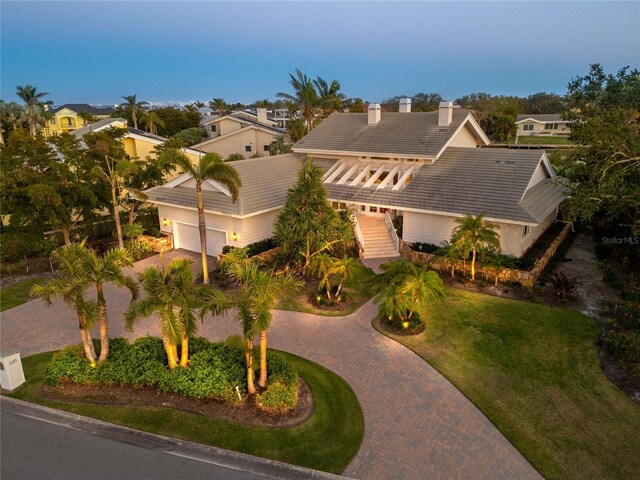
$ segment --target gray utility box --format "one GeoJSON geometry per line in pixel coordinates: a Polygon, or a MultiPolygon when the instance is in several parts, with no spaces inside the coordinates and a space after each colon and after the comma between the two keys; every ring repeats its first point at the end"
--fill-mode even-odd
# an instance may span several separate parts
{"type": "Polygon", "coordinates": [[[20,356],[20,352],[16,350],[2,350],[0,353],[0,388],[11,391],[23,384],[25,379],[20,356]]]}

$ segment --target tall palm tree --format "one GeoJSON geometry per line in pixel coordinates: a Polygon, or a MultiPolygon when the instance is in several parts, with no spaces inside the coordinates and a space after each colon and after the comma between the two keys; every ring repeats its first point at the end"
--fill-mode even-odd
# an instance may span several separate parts
{"type": "Polygon", "coordinates": [[[131,115],[131,119],[133,123],[133,127],[138,130],[138,126],[137,119],[138,121],[137,113],[144,111],[142,107],[149,104],[146,101],[138,102],[137,103],[136,94],[132,95],[120,97],[126,101],[121,105],[128,109],[131,115]]]}
{"type": "Polygon", "coordinates": [[[166,153],[173,157],[176,164],[185,173],[191,174],[195,182],[195,186],[197,198],[197,204],[203,273],[203,283],[209,283],[209,279],[207,259],[206,224],[202,191],[202,186],[205,181],[209,180],[217,182],[227,188],[231,195],[233,203],[237,201],[241,185],[241,181],[238,172],[230,165],[224,162],[222,158],[216,153],[207,153],[200,158],[198,165],[194,165],[188,157],[182,152],[177,150],[173,150],[166,153]]]}
{"type": "Polygon", "coordinates": [[[258,385],[265,388],[267,380],[267,363],[266,359],[268,331],[272,321],[272,312],[276,307],[278,302],[288,293],[297,291],[303,284],[289,272],[279,274],[271,270],[261,270],[255,261],[236,262],[230,266],[230,276],[240,284],[240,294],[236,303],[237,311],[237,317],[241,324],[246,344],[246,354],[248,381],[247,387],[250,394],[256,392],[252,385],[253,367],[253,338],[259,331],[260,343],[260,374],[258,385]]]}
{"type": "Polygon", "coordinates": [[[155,135],[157,134],[157,126],[164,127],[165,125],[164,121],[158,116],[156,112],[150,111],[145,117],[146,126],[146,130],[151,133],[155,135]]]}
{"type": "Polygon", "coordinates": [[[451,244],[466,258],[471,254],[471,280],[475,281],[475,265],[478,252],[490,249],[500,250],[500,238],[497,229],[499,228],[497,224],[484,220],[485,214],[481,214],[477,216],[465,215],[464,217],[456,219],[457,226],[453,229],[451,240],[451,244]]]}
{"type": "Polygon", "coordinates": [[[141,284],[146,297],[131,304],[125,312],[125,326],[131,332],[135,323],[141,318],[148,317],[155,314],[158,318],[163,342],[167,356],[169,368],[174,369],[178,364],[177,344],[181,342],[181,349],[179,365],[187,368],[189,361],[189,338],[196,335],[198,324],[194,309],[197,305],[198,299],[203,293],[207,299],[206,306],[201,307],[200,321],[208,311],[218,315],[228,308],[228,302],[221,292],[210,289],[206,293],[196,286],[190,260],[179,259],[171,262],[167,268],[148,267],[139,274],[141,284]]]}
{"type": "Polygon", "coordinates": [[[133,302],[137,297],[138,291],[138,285],[133,278],[123,273],[123,268],[132,266],[133,262],[128,252],[123,249],[110,249],[102,256],[98,256],[94,250],[83,247],[78,253],[79,258],[75,260],[84,269],[90,283],[96,286],[97,300],[97,317],[99,324],[101,340],[101,349],[98,363],[106,361],[109,352],[108,321],[107,307],[104,295],[104,284],[111,283],[119,287],[126,287],[131,293],[133,302]]]}
{"type": "Polygon", "coordinates": [[[341,110],[346,97],[343,93],[340,92],[341,85],[335,78],[330,84],[320,77],[317,77],[313,82],[316,88],[317,94],[319,98],[318,103],[323,112],[322,117],[325,118],[333,112],[341,110]]]}
{"type": "Polygon", "coordinates": [[[83,256],[84,243],[65,246],[55,251],[53,257],[60,261],[59,273],[60,277],[51,279],[45,284],[35,284],[31,290],[31,295],[42,298],[47,305],[52,305],[52,298],[61,298],[66,305],[76,311],[79,331],[86,357],[93,366],[97,358],[90,334],[90,330],[93,326],[97,316],[97,302],[85,300],[84,294],[91,285],[86,271],[78,260],[83,256]]]}
{"type": "Polygon", "coordinates": [[[445,298],[444,285],[441,279],[436,272],[428,270],[424,264],[409,262],[405,258],[381,265],[383,273],[376,279],[382,289],[377,299],[380,314],[390,319],[394,318],[400,320],[404,328],[407,328],[416,310],[426,308],[430,301],[441,301],[445,298]]]}
{"type": "Polygon", "coordinates": [[[282,92],[277,94],[277,97],[293,104],[295,104],[303,119],[306,127],[308,131],[312,129],[315,117],[318,111],[320,103],[320,98],[314,86],[312,79],[304,74],[298,69],[296,69],[296,75],[289,73],[290,79],[289,83],[294,88],[294,95],[282,92]]]}
{"type": "Polygon", "coordinates": [[[26,105],[28,114],[27,115],[27,120],[29,124],[30,132],[32,136],[36,136],[38,123],[37,112],[37,107],[43,97],[49,94],[45,92],[37,92],[37,88],[28,84],[24,86],[16,86],[16,95],[24,101],[26,105]]]}

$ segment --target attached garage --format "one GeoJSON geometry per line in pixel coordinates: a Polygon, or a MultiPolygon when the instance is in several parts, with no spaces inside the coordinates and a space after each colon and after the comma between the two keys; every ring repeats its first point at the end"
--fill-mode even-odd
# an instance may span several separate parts
{"type": "MultiPolygon", "coordinates": [[[[197,225],[188,224],[174,221],[173,225],[174,243],[174,247],[196,252],[200,252],[200,242],[199,229],[197,225]]],[[[222,248],[227,244],[225,232],[207,228],[207,254],[213,256],[222,252],[222,248]]]]}

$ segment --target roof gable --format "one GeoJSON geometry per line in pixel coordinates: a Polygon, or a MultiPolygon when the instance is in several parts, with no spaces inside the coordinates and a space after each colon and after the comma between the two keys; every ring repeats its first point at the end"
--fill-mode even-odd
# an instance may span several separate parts
{"type": "Polygon", "coordinates": [[[312,154],[319,153],[393,157],[402,158],[415,158],[436,159],[444,150],[457,131],[468,122],[483,142],[488,143],[488,139],[471,116],[468,110],[457,108],[453,110],[453,118],[451,124],[445,127],[438,127],[438,111],[430,112],[395,113],[383,112],[380,121],[374,125],[368,125],[368,114],[348,113],[333,113],[310,132],[292,148],[296,152],[312,154]]]}

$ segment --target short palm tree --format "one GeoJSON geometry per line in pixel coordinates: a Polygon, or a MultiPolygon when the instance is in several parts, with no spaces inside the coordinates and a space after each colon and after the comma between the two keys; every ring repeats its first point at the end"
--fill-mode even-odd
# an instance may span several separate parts
{"type": "Polygon", "coordinates": [[[110,249],[102,256],[98,256],[94,250],[84,248],[78,252],[78,259],[74,260],[84,269],[90,283],[96,286],[97,300],[97,318],[99,323],[101,340],[101,349],[99,359],[100,364],[107,359],[109,352],[108,321],[107,306],[104,294],[104,287],[105,283],[111,283],[119,287],[126,287],[131,293],[133,302],[137,297],[138,291],[138,285],[133,278],[124,274],[123,268],[132,266],[133,262],[128,252],[124,249],[110,249]]]}
{"type": "Polygon", "coordinates": [[[200,321],[208,311],[217,314],[222,313],[228,306],[226,299],[219,291],[212,291],[203,292],[195,283],[190,260],[179,259],[173,261],[167,268],[149,267],[142,271],[139,275],[143,290],[146,294],[145,298],[132,303],[125,313],[125,326],[131,332],[135,323],[141,318],[157,315],[159,322],[163,343],[167,357],[169,368],[174,369],[178,364],[177,344],[181,343],[181,351],[179,361],[180,366],[187,367],[189,360],[189,338],[194,336],[197,332],[198,324],[194,309],[198,304],[200,298],[207,298],[206,306],[201,301],[200,321]]]}
{"type": "Polygon", "coordinates": [[[253,338],[258,332],[260,339],[260,374],[258,385],[265,388],[267,380],[267,363],[266,359],[268,331],[272,321],[272,312],[276,307],[278,302],[288,293],[297,291],[303,284],[290,273],[277,273],[272,270],[262,270],[256,262],[247,261],[231,264],[230,269],[230,276],[240,284],[240,292],[236,302],[237,313],[236,315],[241,325],[246,344],[247,378],[247,389],[250,394],[255,393],[255,388],[253,384],[253,338]]]}
{"type": "Polygon", "coordinates": [[[484,220],[485,215],[481,214],[477,216],[467,215],[456,220],[457,225],[453,230],[451,238],[451,243],[466,259],[471,253],[471,280],[475,281],[475,269],[476,259],[479,252],[491,249],[500,250],[500,238],[497,231],[498,225],[494,223],[484,220]]]}
{"type": "Polygon", "coordinates": [[[324,289],[328,300],[338,297],[346,280],[350,276],[363,270],[362,264],[357,259],[347,256],[341,258],[333,257],[326,253],[320,253],[313,258],[311,265],[311,273],[320,278],[318,289],[324,289]],[[338,282],[335,294],[332,295],[332,287],[331,283],[334,278],[338,278],[338,282]]]}
{"type": "Polygon", "coordinates": [[[230,165],[224,162],[222,158],[216,153],[208,153],[201,157],[198,165],[194,165],[188,157],[178,150],[174,150],[170,153],[174,158],[177,165],[183,172],[191,174],[195,182],[195,186],[197,198],[197,206],[199,222],[199,228],[203,273],[203,283],[209,283],[209,279],[207,259],[206,224],[202,191],[202,186],[205,181],[210,180],[218,183],[224,186],[229,192],[233,202],[237,201],[241,185],[241,181],[238,172],[230,165]]]}
{"type": "Polygon", "coordinates": [[[404,328],[407,328],[416,311],[426,309],[431,301],[441,301],[445,299],[444,284],[436,272],[428,270],[424,264],[409,262],[404,258],[381,265],[383,273],[377,279],[382,289],[377,299],[380,314],[387,318],[400,320],[404,328]]]}
{"type": "Polygon", "coordinates": [[[53,257],[60,261],[59,273],[60,277],[51,279],[46,284],[35,284],[31,290],[31,295],[42,298],[47,305],[51,305],[54,298],[60,298],[68,306],[76,311],[79,331],[86,357],[93,366],[97,358],[90,334],[90,330],[93,326],[97,317],[97,309],[96,302],[85,300],[84,295],[91,285],[86,271],[78,260],[83,256],[84,244],[71,244],[55,251],[53,257]]]}
{"type": "Polygon", "coordinates": [[[27,118],[31,135],[35,136],[37,132],[38,118],[38,105],[44,96],[49,94],[45,92],[37,92],[37,89],[31,85],[16,86],[16,95],[25,102],[27,109],[27,118]]]}
{"type": "Polygon", "coordinates": [[[143,101],[138,103],[135,93],[134,95],[125,96],[121,97],[126,101],[122,105],[129,111],[134,128],[138,130],[138,118],[137,113],[143,111],[143,106],[148,105],[148,102],[143,101]]]}

